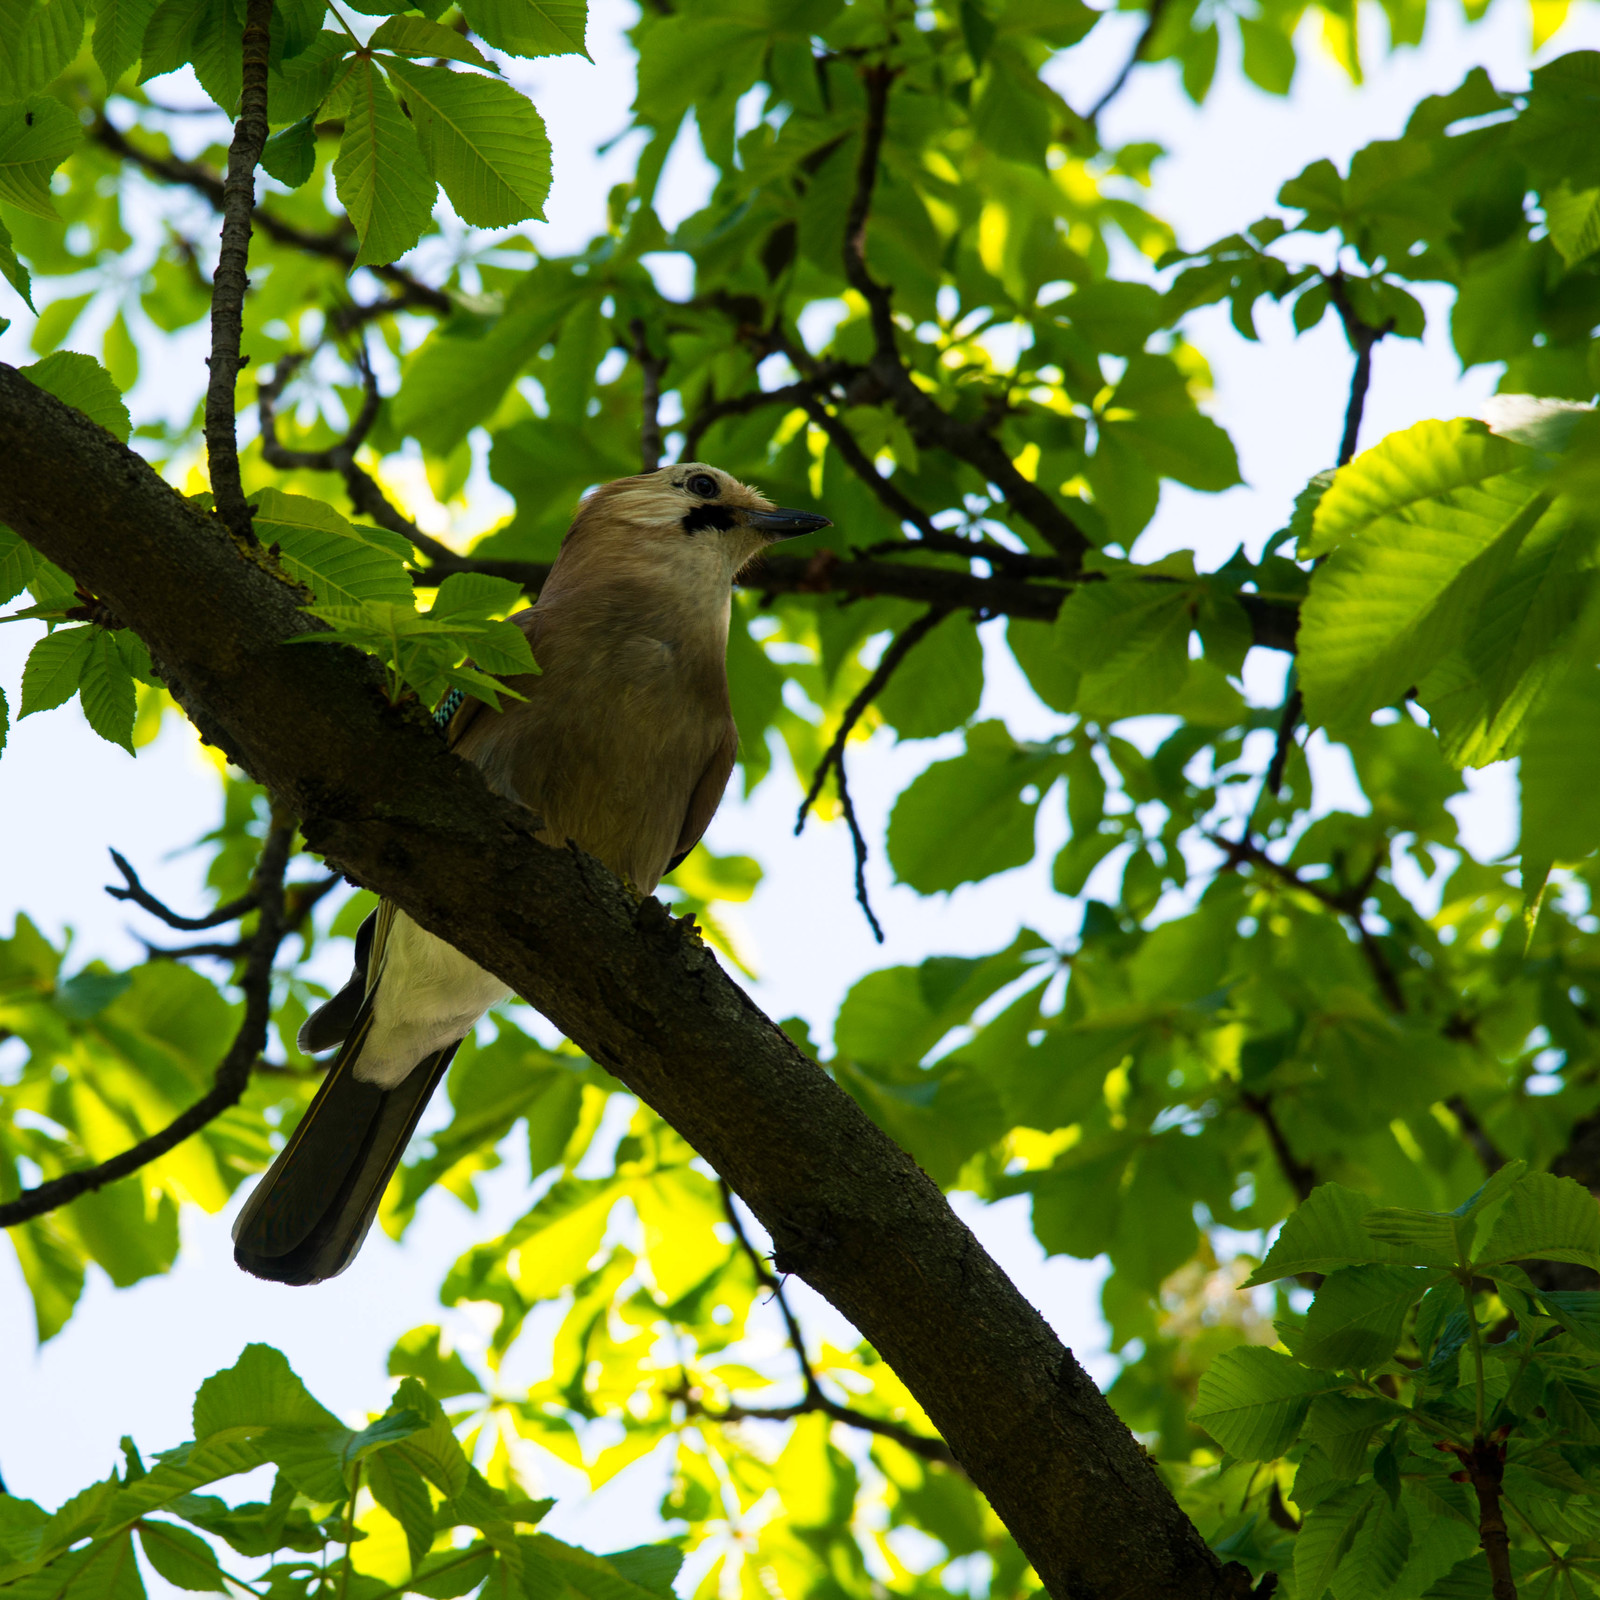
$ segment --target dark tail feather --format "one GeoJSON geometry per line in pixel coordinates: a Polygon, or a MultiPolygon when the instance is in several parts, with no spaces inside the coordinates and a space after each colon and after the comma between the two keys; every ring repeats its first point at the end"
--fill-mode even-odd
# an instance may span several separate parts
{"type": "Polygon", "coordinates": [[[423,1059],[398,1087],[388,1090],[356,1080],[353,1070],[370,1025],[372,999],[369,995],[314,1100],[284,1148],[248,1200],[234,1227],[236,1264],[258,1277],[294,1285],[314,1284],[339,1274],[353,1261],[370,1228],[385,1189],[432,1094],[455,1054],[456,1044],[423,1059]]]}

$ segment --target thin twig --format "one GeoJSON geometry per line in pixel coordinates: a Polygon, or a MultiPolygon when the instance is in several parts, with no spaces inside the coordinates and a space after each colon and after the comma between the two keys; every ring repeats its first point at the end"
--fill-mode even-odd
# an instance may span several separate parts
{"type": "Polygon", "coordinates": [[[1281,792],[1287,763],[1294,741],[1294,735],[1303,707],[1301,690],[1296,686],[1289,693],[1285,700],[1280,717],[1273,754],[1264,778],[1263,791],[1276,800],[1281,792]]]}
{"type": "MultiPolygon", "coordinates": [[[[162,181],[191,188],[220,213],[224,204],[223,180],[203,163],[156,156],[140,149],[100,113],[90,128],[89,136],[106,149],[162,181]]],[[[351,271],[359,249],[354,231],[347,222],[332,232],[316,233],[283,220],[267,209],[257,210],[252,224],[275,243],[321,258],[338,261],[351,271]]],[[[394,303],[393,308],[426,310],[448,316],[454,306],[450,296],[421,282],[404,269],[387,263],[363,268],[394,287],[405,304],[394,303]]]]}
{"type": "Polygon", "coordinates": [[[1240,1096],[1240,1104],[1261,1122],[1281,1171],[1302,1204],[1308,1199],[1317,1182],[1314,1170],[1295,1155],[1276,1116],[1270,1097],[1245,1090],[1240,1096]]]}
{"type": "Polygon", "coordinates": [[[1397,976],[1388,961],[1377,938],[1365,924],[1363,908],[1376,876],[1376,865],[1362,883],[1342,891],[1336,891],[1317,881],[1303,878],[1292,868],[1277,861],[1251,839],[1232,841],[1214,834],[1206,834],[1207,839],[1225,854],[1227,870],[1236,870],[1242,860],[1265,870],[1287,885],[1308,895],[1348,919],[1377,986],[1391,1011],[1403,1015],[1409,1008],[1397,976]]]}
{"type": "Polygon", "coordinates": [[[1126,84],[1135,66],[1141,62],[1158,28],[1167,0],[1151,0],[1146,22],[1133,48],[1116,78],[1086,115],[1086,122],[1094,124],[1107,107],[1117,96],[1126,84]]]}
{"type": "Polygon", "coordinates": [[[884,944],[885,935],[870,903],[865,874],[868,852],[866,841],[856,815],[848,784],[842,754],[835,764],[835,783],[843,814],[852,839],[855,862],[854,882],[856,898],[868,922],[877,944],[884,944]]]}
{"type": "Polygon", "coordinates": [[[813,423],[825,433],[843,461],[900,522],[910,522],[925,537],[936,536],[938,532],[928,513],[911,501],[892,480],[883,476],[845,425],[809,393],[799,402],[813,423]]]}
{"type": "Polygon", "coordinates": [[[258,863],[253,886],[259,918],[240,985],[245,997],[245,1012],[240,1028],[216,1072],[211,1090],[164,1128],[116,1156],[93,1167],[70,1172],[23,1192],[18,1198],[0,1205],[0,1229],[26,1222],[129,1175],[172,1150],[240,1100],[266,1042],[270,1013],[272,966],[285,933],[283,880],[296,830],[294,819],[275,817],[258,863]]]}
{"type": "Polygon", "coordinates": [[[267,88],[272,0],[247,0],[242,42],[242,93],[223,185],[221,245],[211,296],[209,369],[204,426],[211,485],[218,514],[240,540],[254,544],[250,509],[246,504],[239,470],[235,407],[237,378],[242,366],[241,349],[244,298],[249,286],[248,257],[257,165],[268,135],[267,88]]]}
{"type": "Polygon", "coordinates": [[[876,350],[868,369],[919,440],[966,460],[998,488],[1012,509],[1031,524],[1060,557],[1063,573],[1075,574],[1092,543],[1062,507],[1047,493],[1018,470],[1000,441],[983,425],[958,421],[949,415],[914,382],[899,353],[891,289],[875,280],[866,262],[866,229],[877,180],[888,110],[889,92],[896,70],[885,64],[869,64],[861,70],[868,105],[854,187],[846,216],[843,259],[845,278],[868,303],[876,350]]]}
{"type": "Polygon", "coordinates": [[[449,547],[424,532],[392,504],[372,476],[354,458],[377,416],[383,398],[362,341],[358,338],[352,356],[362,380],[365,395],[362,407],[345,435],[333,445],[317,450],[292,449],[283,445],[277,433],[276,408],[285,386],[307,358],[307,352],[290,353],[278,361],[270,377],[258,389],[258,413],[263,459],[282,470],[303,469],[336,472],[343,477],[352,507],[383,527],[409,540],[434,562],[452,562],[459,559],[449,547]]]}
{"type": "Polygon", "coordinates": [[[798,810],[794,831],[796,837],[802,833],[809,813],[820,794],[830,769],[841,766],[845,744],[861,717],[876,697],[886,686],[911,649],[948,615],[947,611],[935,608],[914,621],[891,642],[861,689],[847,706],[835,735],[817,768],[798,810]]]}
{"type": "Polygon", "coordinates": [[[634,339],[634,353],[641,370],[641,413],[640,448],[643,472],[654,472],[660,465],[663,452],[662,431],[660,417],[661,381],[668,363],[666,358],[651,355],[645,326],[641,318],[633,318],[629,327],[634,339]]]}
{"type": "Polygon", "coordinates": [[[1375,329],[1358,316],[1349,297],[1344,273],[1340,270],[1323,276],[1331,302],[1340,318],[1348,341],[1356,356],[1337,464],[1342,467],[1350,462],[1355,455],[1366,399],[1370,384],[1374,346],[1394,328],[1393,318],[1375,329]]]}
{"type": "Polygon", "coordinates": [[[728,417],[746,415],[770,405],[798,405],[805,396],[814,391],[809,380],[769,390],[755,390],[725,399],[708,401],[696,414],[685,433],[684,459],[695,459],[705,433],[716,423],[728,417]]]}
{"type": "Polygon", "coordinates": [[[146,890],[132,865],[114,848],[109,853],[125,881],[123,885],[106,886],[105,892],[113,898],[122,901],[130,901],[156,916],[170,927],[183,931],[200,931],[234,921],[254,910],[258,902],[256,888],[201,917],[186,917],[174,911],[146,890]]]}
{"type": "Polygon", "coordinates": [[[1506,1164],[1506,1158],[1463,1095],[1458,1094],[1451,1097],[1444,1103],[1456,1118],[1462,1133],[1487,1173],[1492,1174],[1506,1164]]]}
{"type": "Polygon", "coordinates": [[[787,1421],[808,1413],[821,1413],[840,1423],[890,1439],[924,1459],[959,1467],[943,1440],[926,1436],[895,1422],[858,1413],[826,1396],[806,1353],[803,1332],[781,1282],[748,1237],[727,1181],[719,1179],[725,1214],[737,1240],[750,1263],[759,1286],[770,1293],[783,1318],[789,1342],[795,1354],[804,1390],[804,1398],[792,1406],[772,1408],[729,1407],[716,1413],[703,1406],[687,1386],[677,1396],[692,1414],[705,1421],[724,1423],[751,1420],[787,1421]]]}

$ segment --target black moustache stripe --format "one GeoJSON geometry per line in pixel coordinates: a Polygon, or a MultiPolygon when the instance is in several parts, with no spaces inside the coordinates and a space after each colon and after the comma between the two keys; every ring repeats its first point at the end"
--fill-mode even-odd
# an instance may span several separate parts
{"type": "Polygon", "coordinates": [[[707,528],[726,531],[735,526],[736,519],[733,513],[723,507],[714,505],[700,505],[691,510],[683,517],[681,526],[686,533],[692,534],[707,528]]]}

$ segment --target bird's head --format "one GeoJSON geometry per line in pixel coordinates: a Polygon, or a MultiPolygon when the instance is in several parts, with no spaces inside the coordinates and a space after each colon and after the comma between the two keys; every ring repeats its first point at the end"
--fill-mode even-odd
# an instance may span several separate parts
{"type": "Polygon", "coordinates": [[[581,504],[566,541],[576,555],[580,546],[617,564],[658,574],[677,574],[690,581],[730,583],[741,568],[772,543],[831,526],[830,519],[814,513],[775,507],[764,495],[715,467],[694,461],[611,482],[592,492],[581,504]]]}

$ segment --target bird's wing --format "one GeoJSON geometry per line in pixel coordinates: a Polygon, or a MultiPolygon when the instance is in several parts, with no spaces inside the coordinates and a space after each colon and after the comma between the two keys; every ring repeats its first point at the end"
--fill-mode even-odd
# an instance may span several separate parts
{"type": "Polygon", "coordinates": [[[720,803],[736,757],[738,738],[736,725],[731,717],[727,720],[722,739],[693,790],[674,852],[666,870],[670,872],[682,862],[702,837],[720,803]]]}

